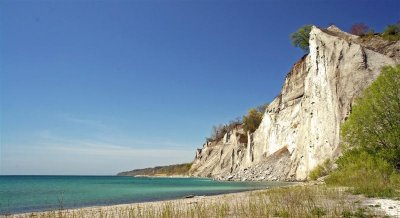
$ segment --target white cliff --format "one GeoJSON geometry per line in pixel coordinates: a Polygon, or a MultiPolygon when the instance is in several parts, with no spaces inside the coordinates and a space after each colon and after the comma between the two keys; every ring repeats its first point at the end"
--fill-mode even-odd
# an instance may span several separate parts
{"type": "Polygon", "coordinates": [[[367,38],[362,38],[343,32],[333,25],[327,29],[321,29],[314,26],[310,33],[310,52],[295,64],[287,76],[279,96],[272,101],[267,108],[260,126],[253,134],[247,135],[239,126],[226,134],[222,140],[215,142],[208,142],[197,152],[196,157],[190,173],[195,176],[205,176],[223,179],[252,180],[305,180],[312,169],[326,160],[336,158],[340,152],[340,126],[349,115],[353,101],[378,76],[383,66],[400,63],[400,41],[394,42],[385,41],[378,36],[367,38]]]}

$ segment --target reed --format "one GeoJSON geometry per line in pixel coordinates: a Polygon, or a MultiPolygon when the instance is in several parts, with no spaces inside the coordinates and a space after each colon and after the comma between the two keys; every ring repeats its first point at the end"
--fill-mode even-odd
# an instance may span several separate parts
{"type": "Polygon", "coordinates": [[[357,217],[384,217],[383,214],[379,214],[374,208],[363,206],[360,202],[360,196],[352,195],[342,188],[328,187],[321,185],[306,186],[299,186],[275,188],[268,190],[237,194],[227,195],[216,198],[195,198],[191,201],[183,200],[179,200],[155,203],[122,206],[93,208],[87,208],[68,210],[64,209],[61,213],[57,210],[45,212],[33,213],[23,217],[58,218],[78,218],[85,217],[108,218],[120,217],[139,218],[156,218],[160,217],[164,218],[183,217],[205,218],[218,217],[241,217],[245,218],[252,217],[357,217]]]}

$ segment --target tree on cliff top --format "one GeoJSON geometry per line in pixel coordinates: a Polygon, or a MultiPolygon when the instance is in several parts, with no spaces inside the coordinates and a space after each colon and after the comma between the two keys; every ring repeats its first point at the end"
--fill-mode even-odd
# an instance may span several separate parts
{"type": "Polygon", "coordinates": [[[313,25],[305,25],[297,30],[297,32],[291,34],[291,39],[294,46],[297,47],[301,48],[304,52],[308,53],[309,51],[309,39],[312,26],[313,25]]]}
{"type": "Polygon", "coordinates": [[[352,26],[350,30],[350,33],[354,35],[361,36],[365,35],[368,32],[369,28],[366,24],[362,23],[357,23],[353,25],[352,26]]]}

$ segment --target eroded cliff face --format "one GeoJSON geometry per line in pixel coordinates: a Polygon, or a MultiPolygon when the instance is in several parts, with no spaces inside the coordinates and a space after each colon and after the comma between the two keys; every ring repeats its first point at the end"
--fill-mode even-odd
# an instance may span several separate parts
{"type": "Polygon", "coordinates": [[[226,134],[224,138],[216,142],[207,142],[198,151],[190,172],[195,176],[213,177],[219,179],[252,180],[302,180],[306,179],[310,171],[327,159],[332,159],[338,156],[340,152],[340,139],[339,134],[340,126],[349,115],[353,101],[378,76],[383,66],[396,64],[400,62],[400,41],[394,42],[385,41],[378,36],[366,39],[343,32],[334,26],[327,29],[320,29],[314,26],[310,34],[310,53],[295,64],[287,76],[279,96],[272,101],[266,110],[262,122],[257,130],[252,134],[244,133],[240,126],[226,134]]]}

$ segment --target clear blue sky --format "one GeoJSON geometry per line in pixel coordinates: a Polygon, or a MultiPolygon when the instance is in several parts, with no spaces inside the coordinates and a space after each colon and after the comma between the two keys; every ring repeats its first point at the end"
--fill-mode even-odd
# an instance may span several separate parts
{"type": "Polygon", "coordinates": [[[0,0],[0,49],[1,111],[0,174],[114,174],[121,170],[192,161],[196,147],[200,147],[214,124],[223,123],[242,115],[250,108],[270,101],[278,94],[285,76],[294,62],[302,56],[302,52],[291,45],[289,35],[304,24],[313,24],[325,27],[332,23],[347,31],[353,23],[363,22],[378,31],[400,19],[400,6],[398,1],[299,1],[152,1],[24,1],[0,0]]]}

